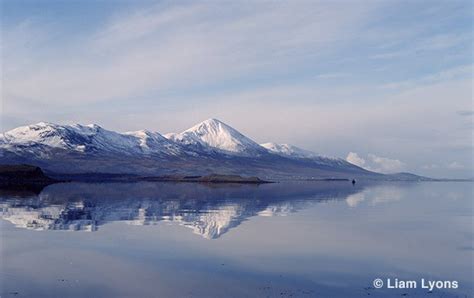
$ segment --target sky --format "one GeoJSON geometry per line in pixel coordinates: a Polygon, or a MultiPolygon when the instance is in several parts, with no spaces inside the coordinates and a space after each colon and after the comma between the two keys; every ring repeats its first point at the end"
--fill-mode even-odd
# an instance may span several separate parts
{"type": "Polygon", "coordinates": [[[146,129],[163,133],[182,131],[207,118],[217,118],[258,142],[288,143],[329,156],[341,157],[366,168],[387,173],[406,171],[433,177],[465,178],[474,177],[473,168],[473,5],[472,1],[374,1],[370,0],[334,1],[219,1],[213,0],[191,1],[58,0],[50,1],[1,0],[1,88],[0,131],[4,132],[18,126],[44,121],[63,124],[78,123],[96,123],[107,129],[122,131],[146,129]]]}

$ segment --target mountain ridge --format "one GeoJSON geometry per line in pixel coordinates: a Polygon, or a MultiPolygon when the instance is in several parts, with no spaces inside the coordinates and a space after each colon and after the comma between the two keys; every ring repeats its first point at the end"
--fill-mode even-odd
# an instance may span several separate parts
{"type": "Polygon", "coordinates": [[[254,176],[264,179],[276,180],[287,179],[341,178],[366,177],[373,179],[381,179],[384,175],[366,170],[339,158],[326,157],[292,145],[271,143],[261,145],[220,120],[210,118],[180,133],[162,134],[153,131],[143,130],[121,133],[105,129],[95,124],[83,125],[79,124],[61,125],[44,122],[16,128],[0,135],[0,164],[28,164],[39,166],[47,171],[65,173],[106,173],[152,175],[207,175],[212,174],[254,176]]]}

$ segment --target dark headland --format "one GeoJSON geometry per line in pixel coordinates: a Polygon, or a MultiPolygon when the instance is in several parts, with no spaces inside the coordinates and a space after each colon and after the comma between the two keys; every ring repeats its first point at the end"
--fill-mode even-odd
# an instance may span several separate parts
{"type": "Polygon", "coordinates": [[[62,181],[47,177],[40,167],[21,164],[23,165],[0,165],[0,187],[4,188],[27,189],[38,188],[42,188],[50,184],[60,182],[62,181]]]}

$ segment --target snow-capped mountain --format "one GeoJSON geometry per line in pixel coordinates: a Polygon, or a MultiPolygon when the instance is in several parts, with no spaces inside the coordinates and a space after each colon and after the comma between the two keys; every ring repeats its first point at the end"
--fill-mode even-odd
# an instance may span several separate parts
{"type": "Polygon", "coordinates": [[[19,127],[3,134],[1,138],[4,142],[0,144],[3,148],[18,152],[26,148],[34,148],[40,146],[45,146],[51,149],[59,149],[80,152],[101,152],[126,154],[130,155],[137,154],[176,154],[180,152],[181,148],[158,133],[154,132],[144,131],[128,132],[123,134],[108,130],[94,124],[86,125],[75,124],[73,125],[60,125],[49,123],[41,122],[36,124],[19,127]]]}
{"type": "Polygon", "coordinates": [[[183,145],[208,150],[216,150],[231,154],[250,155],[266,153],[266,150],[249,138],[245,136],[233,128],[219,120],[211,118],[200,123],[181,133],[171,133],[164,135],[169,139],[183,145]]]}
{"type": "Polygon", "coordinates": [[[367,171],[349,163],[342,159],[325,157],[291,145],[270,143],[260,145],[230,126],[216,119],[208,119],[181,133],[171,133],[164,136],[159,133],[145,130],[121,133],[105,129],[97,125],[61,125],[43,122],[14,129],[0,135],[0,164],[29,164],[40,167],[48,172],[70,174],[91,173],[111,173],[149,175],[183,174],[188,175],[205,175],[214,173],[235,175],[254,176],[270,179],[283,179],[329,178],[379,174],[367,171]]]}

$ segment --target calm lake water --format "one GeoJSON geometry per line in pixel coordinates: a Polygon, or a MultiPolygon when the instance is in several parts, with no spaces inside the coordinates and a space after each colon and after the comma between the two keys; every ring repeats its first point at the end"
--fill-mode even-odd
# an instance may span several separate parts
{"type": "Polygon", "coordinates": [[[0,297],[368,297],[473,297],[473,241],[473,184],[456,182],[392,183],[351,185],[347,182],[314,182],[310,183],[283,183],[259,185],[212,185],[163,183],[97,184],[68,183],[52,185],[35,192],[0,191],[1,232],[0,297]],[[428,281],[458,281],[458,289],[421,289],[422,278],[428,281]],[[386,289],[387,279],[417,282],[417,289],[386,289]],[[386,284],[380,289],[374,288],[372,281],[378,277],[386,284]]]}

